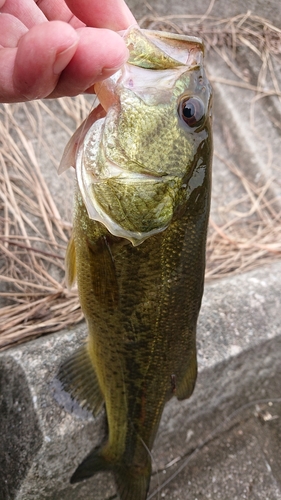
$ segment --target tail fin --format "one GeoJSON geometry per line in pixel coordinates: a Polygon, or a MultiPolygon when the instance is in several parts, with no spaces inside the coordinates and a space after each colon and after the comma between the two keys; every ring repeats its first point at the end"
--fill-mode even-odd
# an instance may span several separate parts
{"type": "Polygon", "coordinates": [[[146,500],[150,482],[151,470],[151,462],[144,468],[136,467],[125,464],[110,464],[102,454],[102,448],[99,447],[94,449],[83,461],[78,467],[72,476],[70,482],[73,484],[89,478],[96,474],[98,472],[107,470],[113,472],[120,500],[146,500]]]}
{"type": "Polygon", "coordinates": [[[73,484],[82,481],[91,477],[98,472],[107,470],[111,470],[110,464],[106,460],[101,453],[101,448],[100,446],[93,449],[90,453],[82,462],[77,468],[70,480],[70,483],[73,484]]]}
{"type": "Polygon", "coordinates": [[[121,500],[146,500],[150,482],[151,471],[150,468],[144,472],[138,473],[132,470],[132,466],[130,467],[125,467],[124,465],[114,469],[114,475],[116,483],[117,489],[119,495],[121,500]]]}

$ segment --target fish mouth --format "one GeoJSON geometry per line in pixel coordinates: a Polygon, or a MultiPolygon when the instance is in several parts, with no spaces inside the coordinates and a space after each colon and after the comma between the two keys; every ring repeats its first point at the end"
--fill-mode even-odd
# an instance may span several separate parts
{"type": "Polygon", "coordinates": [[[106,114],[113,105],[118,104],[119,98],[116,88],[120,85],[127,89],[132,91],[145,102],[152,105],[156,105],[168,101],[176,81],[182,73],[194,70],[202,66],[204,57],[204,47],[201,38],[156,31],[143,30],[134,25],[121,33],[130,53],[128,60],[121,69],[109,78],[99,82],[94,85],[95,92],[106,114]]]}
{"type": "Polygon", "coordinates": [[[204,47],[202,39],[193,36],[183,35],[159,31],[141,29],[137,26],[133,25],[123,32],[119,32],[123,38],[130,52],[128,63],[137,66],[147,69],[171,69],[183,65],[189,68],[201,64],[204,53],[204,47]]]}
{"type": "Polygon", "coordinates": [[[142,30],[134,25],[121,34],[130,52],[129,58],[122,68],[109,78],[94,84],[95,92],[103,108],[107,113],[112,105],[118,105],[119,97],[117,88],[120,86],[131,91],[146,103],[154,106],[161,103],[168,102],[171,96],[175,83],[183,73],[197,69],[202,66],[204,57],[204,46],[200,38],[157,31],[142,30]]]}

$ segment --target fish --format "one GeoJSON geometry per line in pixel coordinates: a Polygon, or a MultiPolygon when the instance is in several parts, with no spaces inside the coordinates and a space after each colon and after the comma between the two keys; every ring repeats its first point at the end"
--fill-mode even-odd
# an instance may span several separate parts
{"type": "Polygon", "coordinates": [[[73,399],[96,416],[105,405],[108,431],[101,445],[93,448],[71,476],[71,483],[82,481],[101,471],[112,471],[121,500],[146,500],[148,493],[152,468],[151,452],[165,404],[174,396],[179,400],[189,399],[194,389],[197,373],[196,348],[196,328],[204,286],[205,254],[211,190],[212,136],[212,90],[204,69],[204,47],[200,38],[141,29],[133,25],[122,34],[130,54],[127,63],[113,76],[94,85],[100,103],[76,132],[65,150],[60,170],[75,165],[77,179],[72,234],[66,253],[66,274],[69,287],[77,281],[80,302],[88,328],[88,341],[61,365],[57,376],[63,388],[73,399]]]}

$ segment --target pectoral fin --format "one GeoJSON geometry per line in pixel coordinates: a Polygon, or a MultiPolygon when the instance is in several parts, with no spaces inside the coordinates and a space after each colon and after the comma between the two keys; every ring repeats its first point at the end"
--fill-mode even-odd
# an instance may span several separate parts
{"type": "Polygon", "coordinates": [[[61,366],[53,384],[55,390],[54,397],[67,411],[76,413],[77,404],[83,409],[90,411],[96,416],[101,409],[104,399],[100,389],[96,374],[91,360],[88,351],[87,345],[84,345],[72,354],[61,366]]]}
{"type": "Polygon", "coordinates": [[[69,289],[72,287],[75,281],[76,277],[76,255],[75,244],[73,234],[72,234],[67,246],[66,254],[65,258],[66,272],[66,284],[69,289]]]}

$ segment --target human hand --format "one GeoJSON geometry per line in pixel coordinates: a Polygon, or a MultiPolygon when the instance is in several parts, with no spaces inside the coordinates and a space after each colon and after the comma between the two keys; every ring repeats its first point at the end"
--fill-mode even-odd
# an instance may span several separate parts
{"type": "Polygon", "coordinates": [[[128,51],[123,40],[115,31],[126,29],[129,25],[137,23],[123,0],[54,0],[0,0],[0,102],[17,102],[48,97],[74,96],[80,93],[93,91],[92,87],[94,83],[109,76],[119,69],[128,57],[128,51]]]}

